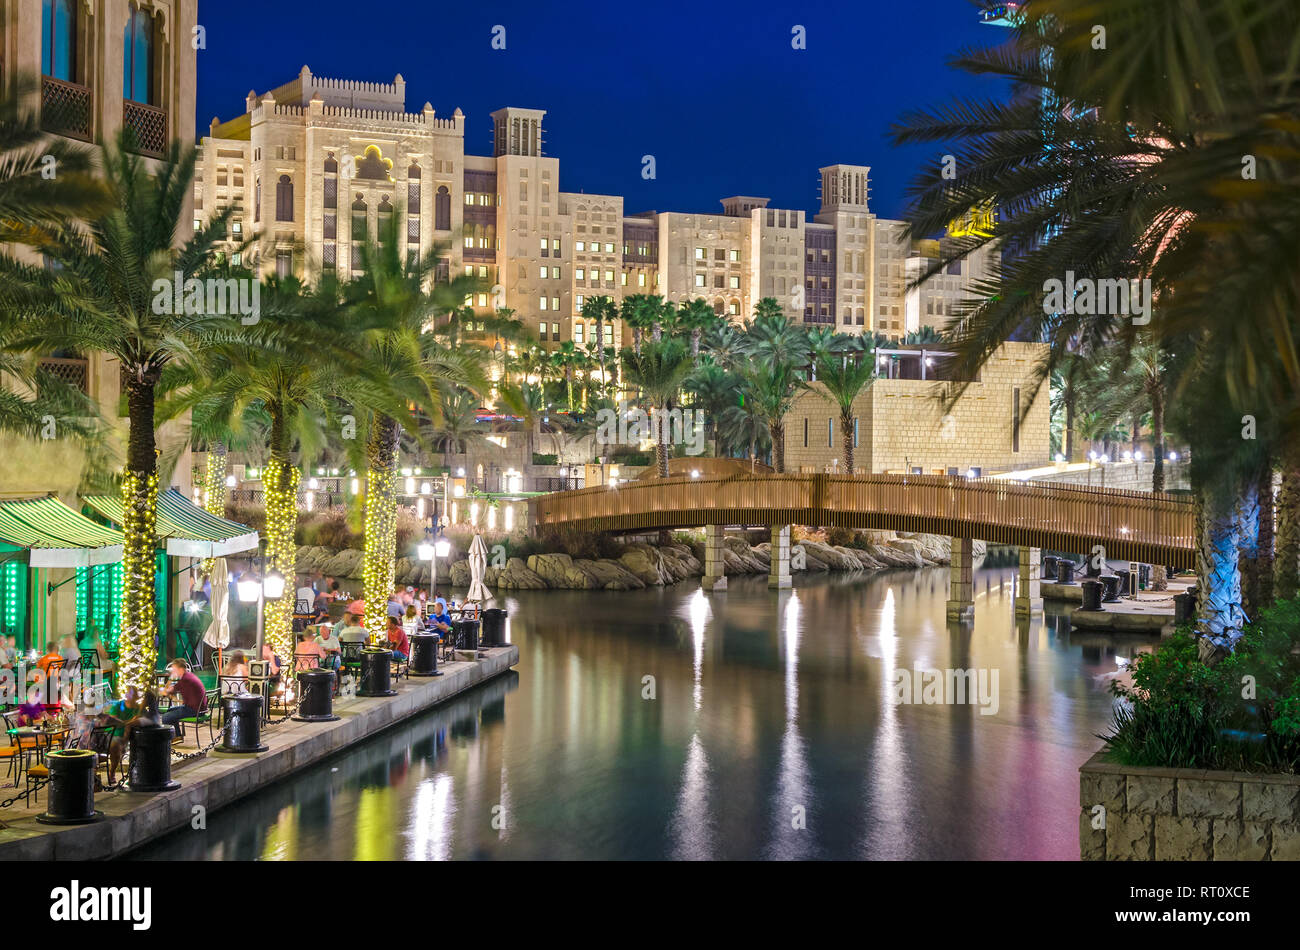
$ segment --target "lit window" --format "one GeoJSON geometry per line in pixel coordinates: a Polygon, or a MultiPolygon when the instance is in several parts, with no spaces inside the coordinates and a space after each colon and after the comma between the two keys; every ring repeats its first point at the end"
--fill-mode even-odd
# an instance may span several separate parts
{"type": "Polygon", "coordinates": [[[706,260],[706,249],[702,247],[697,247],[695,250],[695,260],[706,260]]]}
{"type": "Polygon", "coordinates": [[[614,243],[606,243],[604,246],[604,252],[611,255],[614,251],[614,243]]]}
{"type": "Polygon", "coordinates": [[[579,344],[583,343],[584,325],[580,323],[575,323],[573,328],[574,338],[574,342],[579,344]]]}
{"type": "Polygon", "coordinates": [[[539,278],[543,280],[547,279],[548,275],[548,268],[544,265],[540,267],[539,278]]]}
{"type": "Polygon", "coordinates": [[[540,299],[540,309],[545,312],[548,308],[549,297],[543,296],[540,299]]]}
{"type": "Polygon", "coordinates": [[[729,251],[729,260],[736,263],[739,259],[739,252],[736,248],[729,251]]]}
{"type": "Polygon", "coordinates": [[[575,280],[581,281],[585,280],[585,268],[576,268],[575,275],[575,280]]]}
{"type": "Polygon", "coordinates": [[[706,279],[704,274],[697,273],[695,276],[695,285],[697,288],[701,288],[705,287],[706,279]]]}
{"type": "Polygon", "coordinates": [[[646,276],[644,272],[638,274],[638,287],[646,287],[646,276]]]}
{"type": "Polygon", "coordinates": [[[576,251],[581,252],[585,250],[585,242],[581,241],[577,241],[575,245],[576,251]]]}
{"type": "MultiPolygon", "coordinates": [[[[550,298],[552,303],[551,309],[555,311],[559,311],[560,307],[559,300],[559,296],[550,298]]],[[[558,323],[556,326],[556,332],[558,332],[558,323]]]]}
{"type": "Polygon", "coordinates": [[[551,278],[556,280],[560,279],[561,275],[559,267],[551,267],[551,278]]]}

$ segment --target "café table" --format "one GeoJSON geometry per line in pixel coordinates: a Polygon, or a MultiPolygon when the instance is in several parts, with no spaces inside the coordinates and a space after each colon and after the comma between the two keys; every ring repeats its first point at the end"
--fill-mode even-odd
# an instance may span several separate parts
{"type": "Polygon", "coordinates": [[[34,753],[37,758],[43,758],[44,753],[53,747],[56,740],[62,745],[72,731],[70,727],[29,725],[8,729],[7,734],[15,740],[20,750],[19,762],[15,772],[15,788],[29,765],[29,760],[34,753]],[[23,739],[30,740],[31,744],[24,744],[23,739]]]}

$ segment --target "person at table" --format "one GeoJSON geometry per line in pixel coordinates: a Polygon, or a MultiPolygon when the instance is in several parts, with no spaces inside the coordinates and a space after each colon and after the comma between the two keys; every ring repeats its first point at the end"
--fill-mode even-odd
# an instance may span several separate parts
{"type": "Polygon", "coordinates": [[[330,625],[322,625],[316,641],[322,651],[324,658],[322,665],[337,671],[341,664],[341,642],[330,625]]]}
{"type": "Polygon", "coordinates": [[[122,724],[120,737],[115,729],[114,738],[110,741],[108,779],[111,785],[114,781],[114,777],[129,746],[130,737],[133,730],[142,726],[155,726],[165,724],[165,715],[160,716],[158,710],[158,697],[153,691],[146,691],[140,699],[137,714],[122,724]]]}
{"type": "Polygon", "coordinates": [[[0,649],[0,667],[7,669],[12,669],[17,664],[18,654],[15,637],[11,635],[0,639],[2,646],[0,649]]]}
{"type": "Polygon", "coordinates": [[[403,661],[407,659],[410,651],[409,642],[406,633],[398,619],[390,616],[388,620],[387,635],[387,643],[393,654],[394,658],[403,661]]]}
{"type": "Polygon", "coordinates": [[[222,689],[224,695],[241,695],[247,692],[249,671],[245,654],[240,650],[235,650],[230,653],[223,670],[222,689]]]}
{"type": "Polygon", "coordinates": [[[351,612],[345,612],[341,623],[334,628],[335,635],[340,643],[363,643],[367,638],[367,630],[358,622],[359,618],[351,612]]]}
{"type": "Polygon", "coordinates": [[[402,601],[402,588],[399,586],[395,586],[393,591],[390,595],[387,605],[387,615],[400,621],[404,615],[405,611],[405,606],[402,601]]]}
{"type": "Polygon", "coordinates": [[[51,717],[45,704],[39,702],[39,697],[34,697],[18,706],[17,720],[18,726],[38,726],[51,717]]]}
{"type": "Polygon", "coordinates": [[[37,659],[36,666],[43,672],[48,675],[51,666],[57,663],[61,665],[66,662],[64,658],[57,648],[55,643],[52,642],[47,645],[45,653],[37,659]]]}
{"type": "Polygon", "coordinates": [[[59,653],[64,659],[66,665],[71,665],[75,662],[79,662],[81,654],[79,645],[75,636],[71,634],[66,634],[59,640],[59,653]]]}
{"type": "Polygon", "coordinates": [[[207,705],[206,688],[185,659],[173,659],[168,666],[170,680],[162,691],[162,695],[174,698],[172,706],[161,714],[161,722],[177,729],[178,735],[183,735],[182,719],[195,717],[205,710],[207,705]]]}
{"type": "Polygon", "coordinates": [[[92,634],[90,647],[96,651],[99,661],[99,668],[103,674],[107,675],[116,671],[115,663],[111,658],[107,648],[102,639],[101,632],[96,628],[92,634]]]}
{"type": "Polygon", "coordinates": [[[269,642],[264,642],[262,647],[261,658],[267,665],[267,676],[269,682],[273,687],[279,683],[282,661],[280,657],[274,653],[269,642]]]}
{"type": "Polygon", "coordinates": [[[438,597],[435,601],[429,619],[429,629],[445,640],[451,632],[451,619],[445,599],[438,597]]]}
{"type": "Polygon", "coordinates": [[[298,588],[296,592],[296,600],[299,602],[305,602],[306,606],[306,612],[311,612],[314,608],[316,593],[314,589],[310,586],[305,585],[298,588]]]}
{"type": "Polygon", "coordinates": [[[314,634],[304,631],[297,634],[294,654],[296,670],[317,668],[324,667],[325,652],[316,641],[314,634]]]}
{"type": "Polygon", "coordinates": [[[407,605],[404,616],[401,621],[401,625],[408,638],[416,634],[420,629],[422,625],[418,607],[413,603],[407,605]]]}

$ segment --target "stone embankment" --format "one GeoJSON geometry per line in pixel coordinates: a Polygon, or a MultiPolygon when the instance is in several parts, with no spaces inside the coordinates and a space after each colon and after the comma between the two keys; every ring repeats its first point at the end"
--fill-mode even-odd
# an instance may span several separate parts
{"type": "MultiPolygon", "coordinates": [[[[488,565],[484,581],[489,587],[499,589],[543,590],[548,589],[631,590],[672,584],[704,575],[704,543],[657,545],[637,540],[624,545],[618,558],[588,559],[557,553],[508,558],[504,564],[488,565]]],[[[862,547],[835,546],[810,539],[792,544],[792,573],[857,572],[948,564],[950,539],[941,536],[871,531],[862,533],[862,547]]],[[[353,577],[360,574],[361,552],[349,550],[339,552],[319,547],[303,547],[298,550],[297,571],[303,573],[319,572],[336,577],[353,577]]],[[[724,539],[725,572],[729,576],[770,573],[771,543],[751,545],[742,537],[729,536],[724,539]]],[[[397,559],[395,582],[403,584],[428,584],[428,565],[406,558],[397,559]]],[[[468,588],[470,578],[469,565],[461,553],[453,551],[449,570],[451,587],[468,588]]],[[[975,557],[982,558],[986,550],[981,542],[976,542],[975,557]]],[[[440,579],[446,580],[448,568],[440,569],[440,579]]]]}

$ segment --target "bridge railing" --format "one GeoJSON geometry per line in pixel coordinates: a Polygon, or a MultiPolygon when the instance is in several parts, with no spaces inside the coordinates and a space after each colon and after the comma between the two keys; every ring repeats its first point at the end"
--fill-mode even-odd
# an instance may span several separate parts
{"type": "Polygon", "coordinates": [[[783,474],[775,475],[653,479],[541,496],[532,502],[534,525],[572,524],[594,530],[622,531],[718,524],[798,524],[886,529],[981,538],[991,542],[1089,553],[1100,543],[1108,557],[1190,566],[1194,542],[1195,508],[1186,496],[944,476],[834,475],[783,474]]]}

